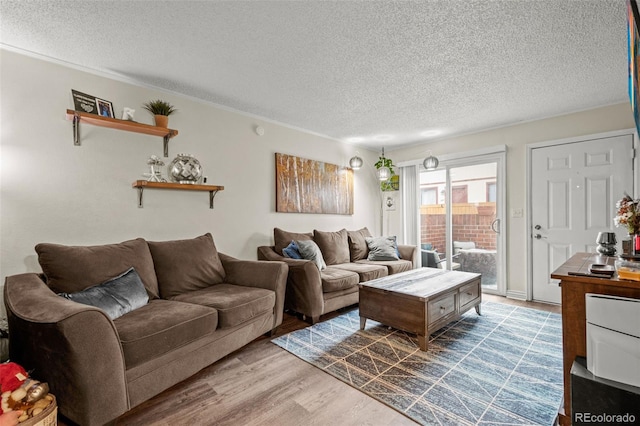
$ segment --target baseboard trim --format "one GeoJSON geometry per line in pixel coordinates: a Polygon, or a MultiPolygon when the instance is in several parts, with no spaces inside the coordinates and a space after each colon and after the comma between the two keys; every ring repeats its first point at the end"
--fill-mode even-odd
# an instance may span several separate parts
{"type": "Polygon", "coordinates": [[[522,291],[520,291],[508,290],[506,296],[508,298],[526,301],[527,300],[526,293],[522,291]]]}

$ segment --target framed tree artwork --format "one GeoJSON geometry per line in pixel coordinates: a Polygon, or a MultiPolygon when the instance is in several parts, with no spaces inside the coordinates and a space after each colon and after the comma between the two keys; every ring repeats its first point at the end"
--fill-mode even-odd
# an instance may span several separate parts
{"type": "Polygon", "coordinates": [[[352,215],[354,199],[353,188],[353,170],[347,167],[280,153],[276,153],[276,211],[290,213],[307,213],[352,215]]]}

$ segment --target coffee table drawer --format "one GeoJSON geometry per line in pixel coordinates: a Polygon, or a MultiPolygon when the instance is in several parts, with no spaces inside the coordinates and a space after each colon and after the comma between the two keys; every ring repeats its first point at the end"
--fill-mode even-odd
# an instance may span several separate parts
{"type": "Polygon", "coordinates": [[[459,292],[460,296],[460,306],[462,310],[468,303],[476,301],[480,296],[481,291],[480,286],[480,280],[477,280],[464,286],[460,288],[459,292]]]}
{"type": "Polygon", "coordinates": [[[456,293],[449,293],[437,299],[428,302],[428,325],[432,325],[443,318],[451,314],[455,314],[456,310],[456,293]]]}

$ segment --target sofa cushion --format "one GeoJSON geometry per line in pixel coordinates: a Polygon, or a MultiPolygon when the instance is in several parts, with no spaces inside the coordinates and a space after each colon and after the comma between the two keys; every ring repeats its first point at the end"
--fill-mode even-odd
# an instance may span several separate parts
{"type": "Polygon", "coordinates": [[[42,243],[35,246],[39,262],[47,281],[48,286],[56,293],[75,293],[113,278],[132,267],[136,270],[141,279],[150,298],[157,298],[159,294],[158,285],[153,260],[146,241],[141,238],[120,243],[94,246],[68,246],[56,244],[42,243]]]}
{"type": "Polygon", "coordinates": [[[300,253],[303,259],[309,260],[313,261],[320,271],[324,270],[326,268],[326,264],[323,258],[322,253],[320,249],[316,243],[312,240],[297,240],[296,243],[298,247],[300,253]]]}
{"type": "Polygon", "coordinates": [[[146,305],[115,320],[114,323],[121,341],[125,359],[126,368],[128,369],[195,341],[204,336],[214,332],[218,324],[218,312],[210,307],[200,305],[156,299],[151,301],[146,305]]]}
{"type": "Polygon", "coordinates": [[[361,229],[356,231],[347,231],[351,263],[362,259],[366,259],[369,251],[368,246],[365,240],[366,237],[372,237],[371,233],[369,232],[368,228],[365,227],[361,229]]]}
{"type": "Polygon", "coordinates": [[[359,276],[359,282],[364,282],[383,277],[388,275],[388,268],[383,265],[379,265],[372,262],[366,264],[362,263],[347,263],[336,265],[332,265],[333,268],[336,268],[357,273],[359,276]]]}
{"type": "Polygon", "coordinates": [[[355,262],[361,264],[369,264],[382,265],[388,268],[388,275],[391,275],[411,270],[413,266],[411,261],[405,260],[404,259],[389,261],[371,261],[365,259],[355,262]]]}
{"type": "Polygon", "coordinates": [[[367,259],[372,261],[399,260],[399,254],[397,249],[396,236],[392,236],[390,237],[369,237],[365,238],[369,249],[369,253],[367,259]]]}
{"type": "Polygon", "coordinates": [[[218,319],[220,328],[232,327],[243,323],[255,317],[265,313],[273,313],[275,305],[276,297],[275,291],[259,288],[227,284],[218,284],[207,288],[179,295],[172,297],[172,300],[202,305],[214,308],[218,311],[218,319]]]}
{"type": "Polygon", "coordinates": [[[59,295],[67,299],[75,302],[97,307],[103,310],[113,320],[131,311],[141,307],[147,304],[149,299],[148,295],[140,278],[134,268],[130,269],[118,276],[101,284],[73,293],[59,293],[59,295]]]}
{"type": "Polygon", "coordinates": [[[176,295],[208,287],[212,285],[222,283],[225,278],[225,272],[221,262],[211,234],[207,233],[194,239],[153,242],[149,241],[148,244],[152,255],[159,286],[160,295],[164,300],[176,295]]]}
{"type": "Polygon", "coordinates": [[[359,275],[355,272],[337,268],[332,266],[327,268],[320,272],[322,285],[322,289],[324,293],[343,290],[358,285],[359,281],[359,275]]]}
{"type": "Polygon", "coordinates": [[[323,255],[323,257],[327,265],[333,265],[337,264],[348,263],[350,260],[348,237],[346,229],[335,232],[327,232],[315,230],[313,239],[319,247],[323,255]]]}
{"type": "Polygon", "coordinates": [[[274,249],[278,255],[284,255],[283,250],[285,248],[289,245],[292,240],[298,241],[301,240],[313,240],[313,234],[309,233],[297,233],[285,231],[278,228],[274,228],[274,249]]]}
{"type": "Polygon", "coordinates": [[[453,243],[454,255],[459,253],[462,250],[467,250],[474,249],[477,247],[476,246],[475,242],[469,241],[463,241],[465,242],[458,241],[454,241],[453,243]]]}
{"type": "Polygon", "coordinates": [[[330,292],[323,292],[323,299],[325,302],[351,295],[354,293],[358,293],[359,289],[357,285],[353,286],[341,290],[330,292]]]}

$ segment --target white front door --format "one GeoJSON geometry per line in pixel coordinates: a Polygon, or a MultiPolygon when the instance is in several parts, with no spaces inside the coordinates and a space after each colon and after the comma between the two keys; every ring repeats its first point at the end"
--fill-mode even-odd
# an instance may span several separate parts
{"type": "Polygon", "coordinates": [[[601,231],[613,231],[618,233],[619,239],[626,234],[625,228],[615,228],[613,220],[616,214],[615,204],[626,192],[633,196],[633,135],[624,135],[535,148],[531,152],[531,239],[533,300],[560,304],[560,289],[557,280],[551,280],[550,274],[576,252],[595,252],[597,234],[601,231]]]}

